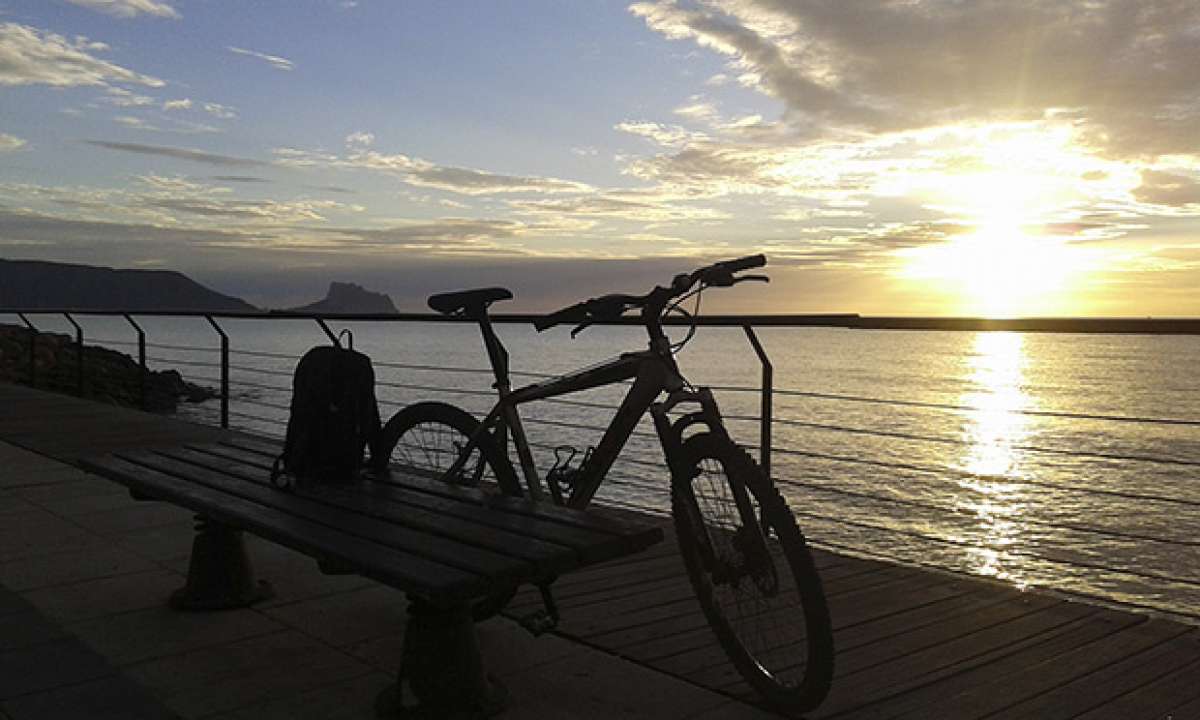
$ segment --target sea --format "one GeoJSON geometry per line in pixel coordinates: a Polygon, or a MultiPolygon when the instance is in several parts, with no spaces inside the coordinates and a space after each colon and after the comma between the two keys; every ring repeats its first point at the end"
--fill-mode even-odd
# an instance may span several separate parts
{"type": "MultiPolygon", "coordinates": [[[[759,328],[757,332],[773,366],[770,469],[811,543],[834,551],[988,577],[1021,588],[1037,588],[1200,622],[1200,336],[784,328],[759,328]]],[[[442,399],[482,416],[495,398],[477,327],[455,323],[330,323],[335,331],[350,329],[355,347],[373,358],[384,419],[410,402],[442,399]]],[[[292,371],[305,349],[329,341],[313,320],[221,320],[230,342],[231,426],[280,437],[285,429],[292,371]]],[[[740,328],[701,328],[676,357],[691,383],[713,387],[734,438],[760,457],[763,366],[740,328]]],[[[636,327],[594,327],[573,340],[565,327],[539,334],[527,325],[498,325],[518,386],[645,347],[644,331],[636,327]]],[[[522,413],[543,473],[554,463],[554,447],[569,445],[581,451],[596,443],[626,387],[616,386],[524,406],[522,413]]],[[[189,381],[219,386],[219,336],[203,318],[141,318],[152,369],[177,368],[189,381]]],[[[646,418],[602,489],[597,501],[667,513],[669,506],[668,476],[656,438],[646,418]]],[[[121,319],[89,317],[83,319],[87,341],[136,354],[133,330],[121,319]]],[[[207,423],[219,422],[219,402],[182,406],[182,416],[207,423]]]]}

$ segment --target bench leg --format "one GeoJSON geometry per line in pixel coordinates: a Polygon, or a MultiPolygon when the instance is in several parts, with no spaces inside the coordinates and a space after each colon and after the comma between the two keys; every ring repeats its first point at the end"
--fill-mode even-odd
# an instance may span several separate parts
{"type": "Polygon", "coordinates": [[[253,573],[240,530],[219,524],[198,515],[186,585],[172,594],[169,602],[173,609],[198,611],[240,608],[271,597],[273,593],[268,583],[255,581],[253,573]]]}
{"type": "Polygon", "coordinates": [[[382,694],[376,705],[380,716],[423,718],[483,718],[499,714],[507,706],[507,693],[503,686],[486,675],[469,604],[446,608],[436,607],[414,598],[410,600],[409,614],[397,684],[382,694]],[[420,705],[414,707],[403,707],[400,688],[405,680],[420,705]]]}

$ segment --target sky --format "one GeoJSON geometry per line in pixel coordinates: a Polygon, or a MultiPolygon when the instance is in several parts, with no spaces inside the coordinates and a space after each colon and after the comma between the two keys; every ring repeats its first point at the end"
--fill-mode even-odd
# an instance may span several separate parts
{"type": "Polygon", "coordinates": [[[317,300],[331,280],[352,282],[390,294],[402,310],[421,310],[429,292],[505,284],[517,299],[496,309],[539,312],[603,292],[642,292],[704,262],[765,252],[772,283],[708,293],[705,309],[726,312],[957,316],[1200,316],[1200,2],[957,0],[727,0],[399,2],[376,0],[0,0],[0,257],[175,270],[263,307],[287,307],[317,300]]]}

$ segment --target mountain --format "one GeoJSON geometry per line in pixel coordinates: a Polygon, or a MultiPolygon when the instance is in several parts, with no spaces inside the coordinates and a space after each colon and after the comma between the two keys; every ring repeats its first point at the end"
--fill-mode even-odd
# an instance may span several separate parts
{"type": "Polygon", "coordinates": [[[325,298],[312,304],[287,310],[286,312],[307,313],[352,313],[375,314],[396,314],[398,311],[388,295],[370,291],[354,283],[331,282],[325,298]]]}
{"type": "Polygon", "coordinates": [[[0,260],[0,306],[28,309],[56,308],[185,311],[253,311],[257,308],[239,299],[221,294],[203,286],[179,272],[162,270],[132,270],[42,261],[0,260]]]}

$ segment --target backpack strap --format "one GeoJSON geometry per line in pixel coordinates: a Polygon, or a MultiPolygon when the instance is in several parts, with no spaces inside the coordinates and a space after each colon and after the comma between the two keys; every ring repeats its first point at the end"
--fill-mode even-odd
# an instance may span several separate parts
{"type": "Polygon", "coordinates": [[[335,344],[339,347],[344,347],[347,349],[353,350],[353,332],[348,328],[343,328],[338,334],[335,344]],[[340,342],[344,335],[347,339],[347,343],[343,346],[340,342]]]}

